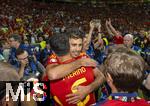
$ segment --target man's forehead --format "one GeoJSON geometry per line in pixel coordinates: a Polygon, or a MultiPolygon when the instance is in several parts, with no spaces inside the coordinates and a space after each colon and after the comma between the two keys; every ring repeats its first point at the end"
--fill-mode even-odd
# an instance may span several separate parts
{"type": "Polygon", "coordinates": [[[83,44],[83,40],[81,39],[70,39],[69,42],[71,44],[83,44]]]}
{"type": "Polygon", "coordinates": [[[130,39],[128,40],[133,39],[129,36],[124,36],[124,39],[130,39]]]}
{"type": "Polygon", "coordinates": [[[23,54],[26,56],[28,55],[28,52],[26,51],[25,50],[23,54]]]}
{"type": "Polygon", "coordinates": [[[79,40],[77,41],[81,40],[82,41],[84,39],[80,38],[69,38],[69,41],[76,41],[79,40]]]}
{"type": "Polygon", "coordinates": [[[18,56],[28,56],[28,52],[27,51],[23,51],[25,52],[18,56]]]}

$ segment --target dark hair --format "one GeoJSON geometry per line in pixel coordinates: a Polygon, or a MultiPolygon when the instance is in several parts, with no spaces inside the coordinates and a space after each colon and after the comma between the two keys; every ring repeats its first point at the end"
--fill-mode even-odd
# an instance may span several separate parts
{"type": "Polygon", "coordinates": [[[39,35],[38,37],[38,41],[40,37],[44,40],[45,40],[45,37],[43,35],[39,35]]]}
{"type": "Polygon", "coordinates": [[[113,83],[116,87],[118,91],[125,91],[132,92],[137,91],[140,86],[141,85],[144,78],[144,71],[145,65],[144,61],[141,56],[140,56],[131,50],[123,47],[122,49],[120,48],[110,54],[105,61],[104,65],[105,67],[105,71],[110,74],[113,80],[113,83]]]}
{"type": "Polygon", "coordinates": [[[86,36],[85,35],[84,31],[80,30],[78,30],[80,29],[75,27],[73,28],[68,29],[68,32],[67,30],[69,37],[69,38],[80,39],[78,38],[82,39],[86,36]]]}
{"type": "Polygon", "coordinates": [[[21,36],[16,34],[12,34],[9,38],[9,39],[12,38],[16,41],[18,41],[20,44],[22,41],[21,36]]]}
{"type": "Polygon", "coordinates": [[[69,45],[69,41],[68,37],[66,33],[58,33],[54,34],[54,35],[50,37],[49,43],[51,47],[51,49],[57,54],[55,55],[62,56],[63,56],[67,54],[68,53],[69,53],[70,46],[69,45]]]}
{"type": "Polygon", "coordinates": [[[19,47],[16,51],[16,56],[23,54],[25,50],[24,50],[20,48],[19,47]]]}

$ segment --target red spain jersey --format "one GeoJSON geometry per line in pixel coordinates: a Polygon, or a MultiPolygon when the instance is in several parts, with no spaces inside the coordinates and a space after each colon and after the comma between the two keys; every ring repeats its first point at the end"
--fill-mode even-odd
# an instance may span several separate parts
{"type": "MultiPolygon", "coordinates": [[[[95,97],[93,93],[90,93],[90,94],[86,96],[84,100],[75,105],[71,104],[68,104],[66,101],[67,98],[66,97],[67,94],[74,93],[77,91],[73,89],[75,86],[81,85],[85,86],[88,85],[94,81],[94,77],[93,68],[91,67],[83,67],[83,66],[79,68],[73,71],[73,72],[61,79],[53,81],[50,82],[50,91],[55,101],[56,106],[58,105],[65,106],[88,106],[95,103],[95,97]]],[[[54,54],[50,56],[48,60],[48,64],[52,64],[56,63],[61,64],[65,64],[76,60],[82,58],[87,58],[87,54],[86,56],[83,52],[81,55],[74,59],[69,60],[62,63],[62,61],[61,63],[55,54],[54,56],[54,54]]]]}

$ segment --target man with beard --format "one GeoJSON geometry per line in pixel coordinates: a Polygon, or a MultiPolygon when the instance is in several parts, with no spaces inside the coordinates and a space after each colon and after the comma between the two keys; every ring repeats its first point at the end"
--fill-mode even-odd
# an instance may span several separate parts
{"type": "Polygon", "coordinates": [[[74,30],[70,30],[70,32],[65,35],[64,33],[59,35],[58,34],[51,37],[50,42],[51,47],[55,54],[51,55],[48,60],[47,70],[47,74],[49,81],[50,79],[50,84],[51,92],[56,103],[56,106],[59,105],[69,106],[82,105],[88,106],[93,104],[95,103],[95,99],[93,91],[94,90],[103,82],[104,77],[102,73],[96,68],[97,64],[97,62],[92,59],[89,58],[85,53],[81,53],[83,44],[83,33],[77,29],[72,29],[74,30]],[[60,90],[61,87],[61,92],[60,90]]]}

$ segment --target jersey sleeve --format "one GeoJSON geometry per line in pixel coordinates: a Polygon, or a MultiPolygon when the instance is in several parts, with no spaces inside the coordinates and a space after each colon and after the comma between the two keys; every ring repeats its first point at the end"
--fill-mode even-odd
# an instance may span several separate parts
{"type": "Polygon", "coordinates": [[[52,54],[48,57],[47,61],[47,65],[51,64],[58,63],[58,59],[56,55],[55,54],[52,54]]]}

